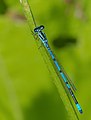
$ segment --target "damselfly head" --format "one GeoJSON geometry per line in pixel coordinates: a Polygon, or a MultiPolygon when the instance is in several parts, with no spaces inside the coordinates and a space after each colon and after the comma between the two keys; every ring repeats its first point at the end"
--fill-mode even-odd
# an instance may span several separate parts
{"type": "Polygon", "coordinates": [[[35,28],[34,31],[35,32],[37,33],[38,32],[42,31],[44,28],[44,26],[42,25],[40,26],[35,28]]]}

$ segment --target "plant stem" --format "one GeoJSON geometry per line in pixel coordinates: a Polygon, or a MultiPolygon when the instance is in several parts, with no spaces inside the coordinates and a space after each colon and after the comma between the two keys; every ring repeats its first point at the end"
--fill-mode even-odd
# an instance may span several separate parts
{"type": "MultiPolygon", "coordinates": [[[[39,50],[42,55],[42,56],[44,60],[47,65],[48,70],[50,71],[51,75],[52,76],[54,81],[53,81],[56,86],[57,89],[59,93],[60,97],[62,100],[64,104],[68,114],[68,119],[71,120],[79,120],[78,116],[76,112],[69,96],[63,85],[60,81],[60,79],[56,72],[54,67],[50,59],[50,58],[47,53],[44,47],[42,45],[39,50]]],[[[27,0],[20,0],[21,5],[22,4],[25,14],[26,17],[28,21],[30,28],[31,31],[33,31],[36,25],[35,20],[33,25],[33,21],[34,19],[31,9],[27,0]]],[[[38,39],[36,41],[37,45],[38,49],[40,45],[40,42],[38,39]]]]}

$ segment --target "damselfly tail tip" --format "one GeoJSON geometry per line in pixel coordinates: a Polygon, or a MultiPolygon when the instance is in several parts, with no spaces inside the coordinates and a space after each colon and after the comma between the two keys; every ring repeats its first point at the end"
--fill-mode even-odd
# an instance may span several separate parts
{"type": "Polygon", "coordinates": [[[83,114],[83,110],[82,109],[78,111],[81,112],[79,113],[83,114]]]}
{"type": "Polygon", "coordinates": [[[83,111],[80,105],[79,104],[78,102],[76,105],[76,106],[78,110],[82,115],[83,111]]]}

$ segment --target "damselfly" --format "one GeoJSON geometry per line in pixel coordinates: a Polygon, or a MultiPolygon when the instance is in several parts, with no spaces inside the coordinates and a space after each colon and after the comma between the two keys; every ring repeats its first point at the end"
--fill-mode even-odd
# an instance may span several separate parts
{"type": "MultiPolygon", "coordinates": [[[[32,18],[31,19],[28,15],[28,19],[30,19],[27,21],[31,22],[32,28],[31,26],[29,27],[33,29],[31,29],[31,31],[33,34],[35,38],[36,34],[39,39],[42,45],[43,45],[50,57],[53,62],[54,66],[59,74],[63,83],[65,84],[65,88],[66,88],[68,92],[71,96],[72,97],[75,104],[77,108],[80,113],[83,113],[83,111],[79,103],[74,94],[73,90],[77,90],[76,89],[74,85],[71,81],[67,75],[64,71],[62,65],[59,65],[58,61],[57,60],[50,47],[48,43],[48,40],[45,33],[43,32],[44,26],[42,25],[37,27],[34,17],[32,11],[28,5],[27,7],[27,4],[25,0],[24,0],[25,4],[24,4],[27,11],[28,11],[27,14],[27,15],[31,14],[32,18]]],[[[22,3],[22,0],[21,1],[22,3]]]]}
{"type": "Polygon", "coordinates": [[[71,86],[68,78],[64,72],[61,66],[61,64],[60,66],[56,59],[48,43],[48,42],[47,38],[45,34],[42,30],[44,29],[44,26],[42,25],[40,26],[35,28],[34,31],[34,32],[38,34],[39,39],[40,39],[44,46],[47,50],[50,55],[52,60],[53,60],[53,62],[59,73],[62,78],[63,82],[64,80],[65,85],[67,88],[75,103],[77,108],[80,113],[83,113],[82,109],[75,96],[71,88],[71,86]]]}

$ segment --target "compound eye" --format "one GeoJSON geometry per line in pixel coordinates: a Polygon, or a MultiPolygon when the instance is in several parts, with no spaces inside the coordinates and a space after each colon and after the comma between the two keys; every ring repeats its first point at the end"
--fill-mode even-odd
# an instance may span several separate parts
{"type": "Polygon", "coordinates": [[[40,30],[43,30],[44,28],[44,26],[42,24],[40,27],[40,30]]]}
{"type": "Polygon", "coordinates": [[[35,28],[34,31],[35,32],[37,33],[39,30],[38,28],[35,28]]]}
{"type": "Polygon", "coordinates": [[[38,32],[43,30],[44,28],[44,26],[42,25],[40,26],[35,28],[34,31],[35,32],[37,33],[38,32]]]}

